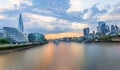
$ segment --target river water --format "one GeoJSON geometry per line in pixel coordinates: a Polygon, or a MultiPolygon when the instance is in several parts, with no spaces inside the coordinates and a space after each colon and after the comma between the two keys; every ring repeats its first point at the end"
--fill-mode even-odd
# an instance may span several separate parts
{"type": "Polygon", "coordinates": [[[62,42],[58,44],[50,43],[48,43],[48,44],[33,48],[21,51],[14,52],[1,55],[0,56],[0,70],[120,70],[120,44],[118,43],[94,43],[90,44],[78,43],[68,43],[62,42]]]}

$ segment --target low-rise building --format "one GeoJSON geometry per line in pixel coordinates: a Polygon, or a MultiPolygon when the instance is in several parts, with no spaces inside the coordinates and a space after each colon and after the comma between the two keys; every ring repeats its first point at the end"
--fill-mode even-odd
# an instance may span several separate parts
{"type": "Polygon", "coordinates": [[[113,36],[112,41],[119,41],[120,43],[120,37],[114,37],[113,36]]]}
{"type": "Polygon", "coordinates": [[[15,28],[9,27],[3,27],[4,35],[5,33],[5,38],[7,39],[12,43],[18,43],[18,44],[22,43],[26,43],[27,41],[27,37],[26,39],[25,34],[19,31],[15,28]]]}
{"type": "Polygon", "coordinates": [[[0,29],[0,38],[5,38],[5,33],[3,29],[0,29]]]}
{"type": "Polygon", "coordinates": [[[32,33],[28,34],[28,36],[29,42],[42,42],[46,41],[45,36],[43,34],[37,33],[32,33]]]}

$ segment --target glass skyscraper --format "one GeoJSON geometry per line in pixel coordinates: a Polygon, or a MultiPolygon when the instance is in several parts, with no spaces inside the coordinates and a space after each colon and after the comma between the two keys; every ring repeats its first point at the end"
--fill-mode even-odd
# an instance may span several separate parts
{"type": "Polygon", "coordinates": [[[22,32],[24,32],[23,20],[22,19],[22,14],[20,13],[18,26],[18,30],[22,32]]]}
{"type": "Polygon", "coordinates": [[[104,23],[106,22],[101,21],[97,23],[99,24],[99,26],[107,25],[104,23]]]}
{"type": "Polygon", "coordinates": [[[84,33],[84,36],[87,37],[89,36],[90,30],[89,28],[85,28],[83,29],[84,33]]]}
{"type": "Polygon", "coordinates": [[[115,27],[113,24],[111,27],[111,34],[117,34],[119,32],[119,28],[116,24],[115,27]]]}
{"type": "Polygon", "coordinates": [[[97,32],[102,35],[104,35],[109,32],[110,32],[110,30],[108,25],[106,25],[106,23],[102,21],[101,20],[98,24],[100,25],[97,27],[97,32]]]}

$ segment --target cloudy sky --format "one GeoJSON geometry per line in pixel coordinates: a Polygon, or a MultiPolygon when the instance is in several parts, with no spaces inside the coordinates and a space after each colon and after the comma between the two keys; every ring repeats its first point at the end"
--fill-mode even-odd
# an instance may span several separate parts
{"type": "Polygon", "coordinates": [[[4,27],[5,26],[13,27],[17,28],[18,27],[18,23],[19,13],[22,12],[24,24],[25,30],[25,32],[29,33],[31,32],[48,33],[74,32],[82,32],[82,29],[86,27],[90,27],[92,29],[90,30],[95,30],[97,25],[98,21],[104,21],[109,25],[115,24],[120,26],[120,1],[118,0],[0,0],[0,28],[4,27]]]}

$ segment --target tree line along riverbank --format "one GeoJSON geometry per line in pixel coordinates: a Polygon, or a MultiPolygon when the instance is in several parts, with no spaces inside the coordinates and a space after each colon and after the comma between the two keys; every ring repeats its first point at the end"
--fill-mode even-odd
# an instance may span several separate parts
{"type": "Polygon", "coordinates": [[[26,44],[20,44],[14,45],[15,44],[4,45],[0,45],[0,54],[7,53],[15,51],[23,50],[35,47],[43,45],[49,43],[47,42],[41,42],[43,43],[38,43],[26,44]]]}

